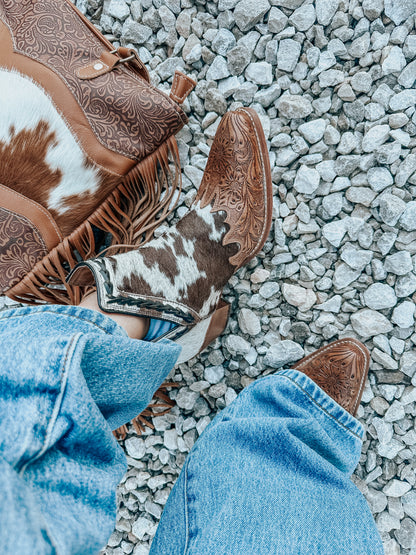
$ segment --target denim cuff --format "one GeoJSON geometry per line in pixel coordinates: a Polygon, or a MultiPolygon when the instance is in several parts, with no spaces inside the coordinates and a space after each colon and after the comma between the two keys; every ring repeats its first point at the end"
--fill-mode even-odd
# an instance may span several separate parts
{"type": "Polygon", "coordinates": [[[28,306],[7,310],[0,313],[0,318],[10,318],[16,316],[32,315],[42,313],[57,314],[78,320],[80,324],[84,323],[89,329],[78,328],[77,331],[81,331],[85,333],[93,331],[94,327],[109,335],[119,335],[127,337],[125,330],[110,317],[97,311],[79,306],[67,305],[47,305],[37,306],[28,306]]]}
{"type": "Polygon", "coordinates": [[[335,421],[348,430],[362,441],[364,436],[364,429],[362,425],[359,421],[340,405],[322,389],[310,378],[305,374],[299,371],[292,369],[285,369],[274,374],[277,376],[285,377],[295,383],[298,387],[302,389],[307,396],[335,421]]]}

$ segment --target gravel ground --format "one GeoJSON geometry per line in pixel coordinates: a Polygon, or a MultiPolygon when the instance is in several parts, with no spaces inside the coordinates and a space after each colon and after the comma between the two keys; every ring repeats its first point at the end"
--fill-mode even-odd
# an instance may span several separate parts
{"type": "Polygon", "coordinates": [[[230,403],[241,389],[258,377],[294,361],[339,337],[356,337],[365,343],[372,355],[369,380],[358,415],[367,430],[361,458],[353,479],[368,500],[388,554],[416,554],[416,429],[416,335],[414,327],[416,288],[416,103],[416,67],[415,0],[221,0],[213,2],[182,0],[108,0],[77,0],[77,5],[117,45],[134,45],[149,68],[154,85],[169,91],[175,68],[180,68],[199,82],[184,106],[191,120],[178,136],[184,176],[184,188],[175,218],[183,215],[195,195],[221,115],[240,106],[252,106],[259,112],[270,148],[275,201],[272,232],[260,255],[231,279],[225,297],[234,304],[227,332],[200,356],[174,370],[169,377],[181,386],[169,394],[177,403],[170,414],[152,419],[155,428],[138,437],[132,429],[123,445],[131,465],[118,491],[119,503],[117,526],[104,553],[146,555],[167,497],[193,443],[218,411],[230,403]]]}

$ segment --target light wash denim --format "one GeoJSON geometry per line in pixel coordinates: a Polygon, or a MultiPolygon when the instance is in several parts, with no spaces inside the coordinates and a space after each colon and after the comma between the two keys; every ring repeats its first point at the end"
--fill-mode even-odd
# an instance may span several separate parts
{"type": "MultiPolygon", "coordinates": [[[[113,529],[115,520],[115,489],[126,468],[125,457],[110,431],[144,409],[175,363],[180,349],[169,341],[151,343],[129,339],[123,330],[109,318],[91,310],[64,306],[45,306],[9,310],[0,314],[0,492],[0,554],[38,555],[49,554],[94,554],[104,546],[113,529]]],[[[381,542],[366,502],[349,478],[359,459],[363,432],[360,424],[303,374],[291,369],[258,380],[244,390],[230,406],[217,416],[195,445],[169,498],[151,551],[153,555],[199,554],[203,555],[382,554],[381,542]]]]}
{"type": "Polygon", "coordinates": [[[383,555],[382,543],[366,500],[350,479],[360,457],[363,433],[361,424],[327,395],[306,375],[294,370],[284,370],[255,381],[243,391],[231,405],[218,414],[195,444],[170,495],[152,545],[151,555],[376,555],[383,555]]]}

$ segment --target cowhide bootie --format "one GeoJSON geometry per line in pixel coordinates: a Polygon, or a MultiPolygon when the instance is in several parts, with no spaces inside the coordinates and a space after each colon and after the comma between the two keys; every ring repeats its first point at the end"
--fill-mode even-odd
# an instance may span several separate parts
{"type": "Polygon", "coordinates": [[[271,224],[272,201],[270,165],[265,139],[259,118],[254,110],[243,108],[224,115],[216,133],[201,184],[192,208],[177,224],[160,237],[130,252],[93,259],[79,264],[67,279],[79,285],[89,285],[95,279],[99,305],[102,310],[160,319],[175,323],[176,327],[163,335],[183,345],[179,362],[183,362],[195,356],[223,331],[227,322],[229,307],[221,298],[223,287],[234,273],[260,251],[268,235],[271,224]]]}

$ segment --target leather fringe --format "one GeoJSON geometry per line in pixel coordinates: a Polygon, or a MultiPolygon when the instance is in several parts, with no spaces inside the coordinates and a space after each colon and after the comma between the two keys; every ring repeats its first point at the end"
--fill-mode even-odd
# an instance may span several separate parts
{"type": "Polygon", "coordinates": [[[98,256],[101,245],[97,244],[94,234],[94,227],[113,236],[109,254],[130,250],[150,240],[156,227],[162,223],[173,209],[176,203],[172,204],[176,192],[178,199],[181,188],[181,174],[178,148],[175,137],[171,137],[154,152],[132,169],[105,201],[86,221],[39,262],[34,267],[19,283],[5,293],[9,297],[18,302],[33,304],[42,304],[46,303],[78,305],[84,295],[90,288],[66,284],[66,277],[78,262],[98,256]]]}
{"type": "MultiPolygon", "coordinates": [[[[156,392],[154,396],[153,401],[142,413],[131,421],[131,424],[139,436],[145,431],[145,427],[148,427],[153,430],[155,426],[151,423],[150,419],[157,416],[161,416],[169,412],[176,403],[168,397],[167,392],[168,388],[175,387],[179,387],[178,383],[166,382],[156,392]]],[[[123,440],[126,438],[128,431],[128,426],[126,424],[113,431],[114,436],[119,440],[123,440]]]]}

